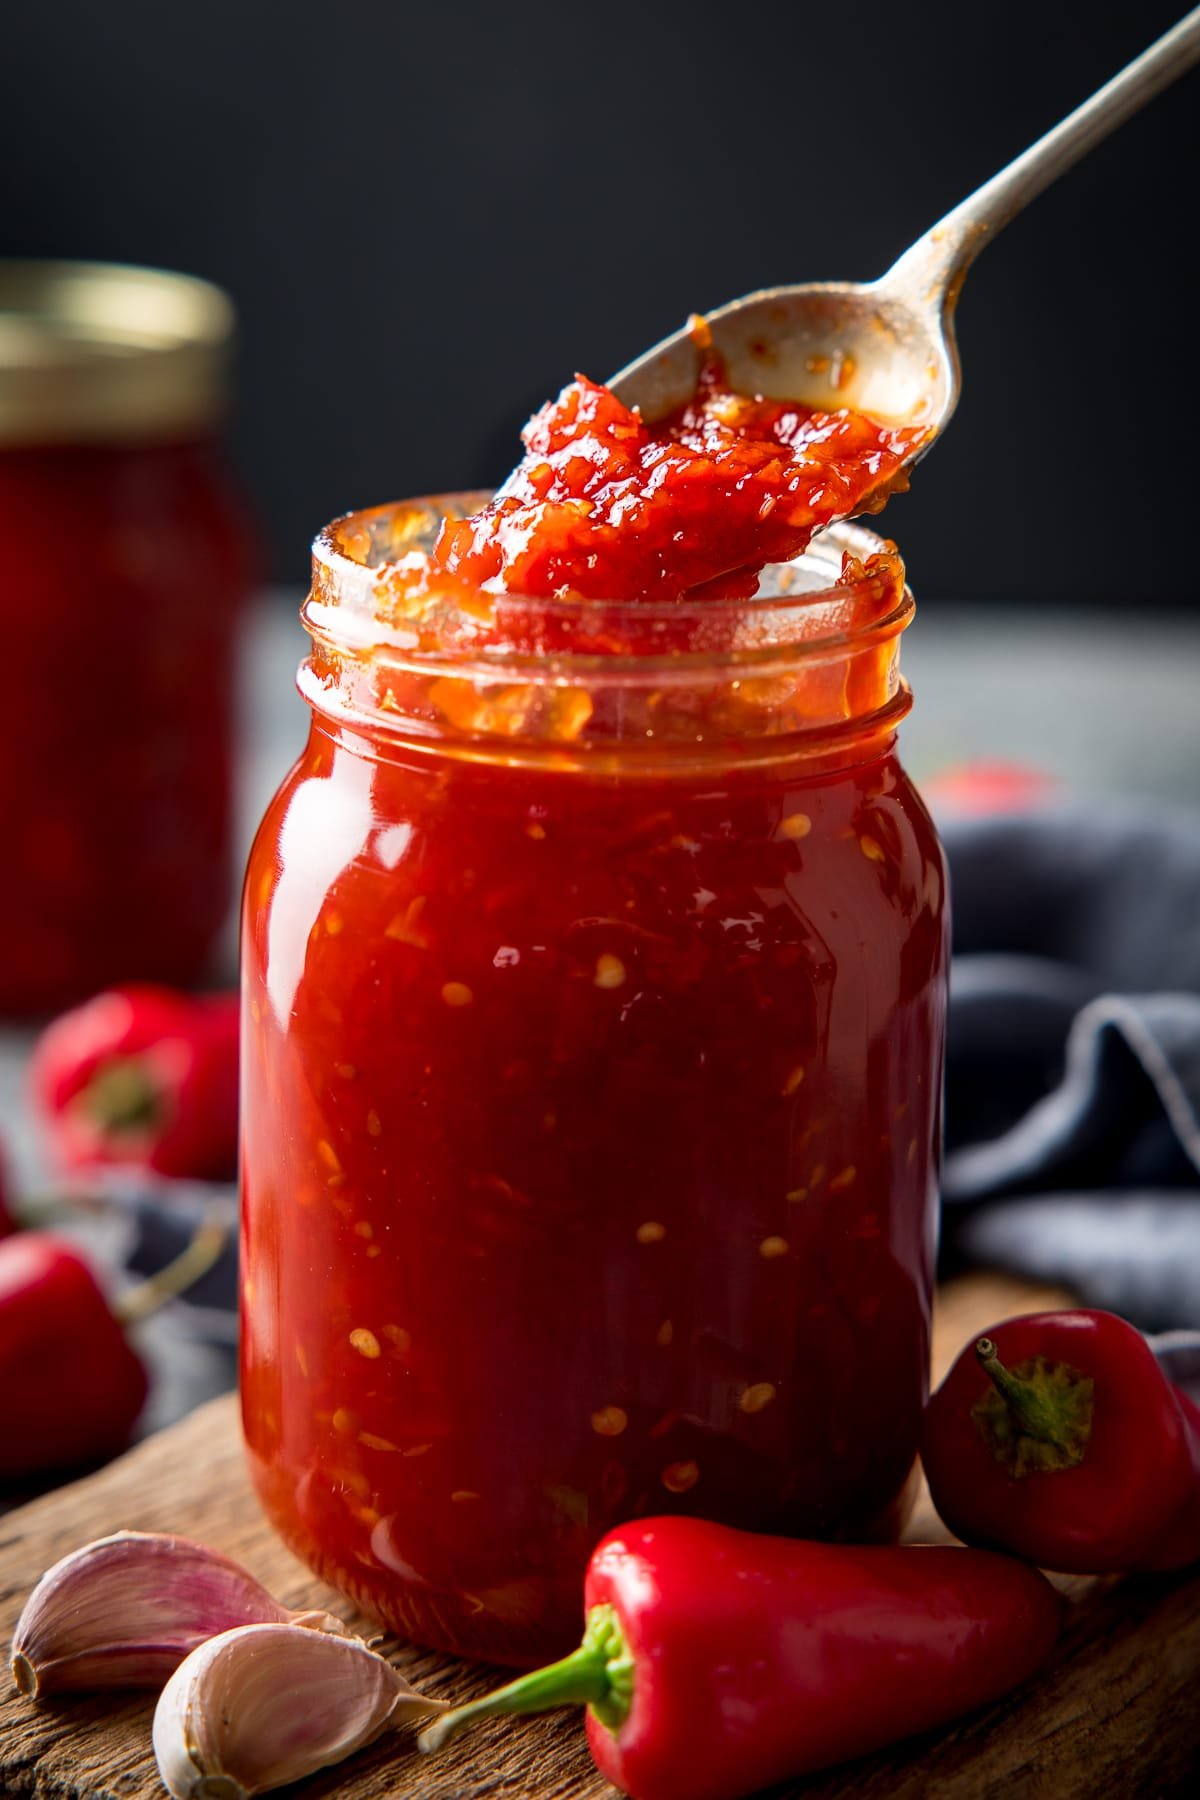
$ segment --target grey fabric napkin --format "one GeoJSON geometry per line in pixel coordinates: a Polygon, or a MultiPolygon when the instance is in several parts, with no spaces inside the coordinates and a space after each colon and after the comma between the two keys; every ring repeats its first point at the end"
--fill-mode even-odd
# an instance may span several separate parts
{"type": "MultiPolygon", "coordinates": [[[[1195,1330],[1200,1374],[1200,817],[1130,804],[1103,806],[1090,802],[944,824],[955,914],[947,1078],[947,1151],[944,1171],[943,1260],[947,1268],[978,1262],[1069,1285],[1086,1303],[1118,1311],[1147,1330],[1195,1330]]],[[[1172,1340],[1173,1369],[1189,1366],[1189,1340],[1172,1340]]]]}

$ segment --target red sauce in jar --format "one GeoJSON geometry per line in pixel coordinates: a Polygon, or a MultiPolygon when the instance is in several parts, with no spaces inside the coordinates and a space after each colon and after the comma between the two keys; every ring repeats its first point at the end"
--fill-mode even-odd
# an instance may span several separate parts
{"type": "MultiPolygon", "coordinates": [[[[585,588],[588,552],[563,526],[559,501],[538,500],[517,561],[510,506],[448,515],[435,551],[436,509],[403,506],[343,523],[317,555],[304,690],[315,708],[311,743],[266,816],[249,866],[245,919],[243,1409],[253,1477],[270,1517],[294,1549],[367,1611],[420,1642],[513,1663],[540,1660],[577,1640],[581,1572],[593,1543],[621,1519],[675,1509],[797,1535],[875,1534],[896,1525],[926,1390],[946,957],[943,866],[933,827],[894,757],[896,636],[910,609],[897,556],[852,534],[839,587],[771,610],[711,598],[715,582],[739,595],[777,528],[741,504],[732,466],[717,471],[712,550],[668,561],[668,514],[651,508],[635,549],[614,538],[594,609],[496,598],[510,580],[585,588]],[[371,617],[339,620],[338,589],[384,546],[401,554],[366,577],[371,617]],[[468,602],[450,633],[442,611],[454,591],[468,602]]],[[[599,391],[581,387],[565,407],[576,421],[599,391]]]]}
{"type": "Polygon", "coordinates": [[[230,905],[234,704],[232,637],[250,577],[249,540],[211,443],[197,442],[143,446],[89,445],[0,450],[0,540],[5,546],[2,581],[11,604],[8,630],[23,673],[9,685],[8,716],[22,760],[22,777],[5,783],[0,825],[13,867],[0,891],[0,1013],[48,1012],[127,978],[184,983],[200,978],[230,905]]]}
{"type": "Polygon", "coordinates": [[[222,465],[217,439],[231,311],[219,291],[186,277],[99,264],[8,263],[0,271],[0,581],[6,621],[6,716],[20,769],[0,789],[0,835],[8,860],[0,894],[0,1014],[49,1012],[120,980],[182,982],[199,979],[229,912],[235,624],[250,581],[253,555],[242,508],[222,465]]]}

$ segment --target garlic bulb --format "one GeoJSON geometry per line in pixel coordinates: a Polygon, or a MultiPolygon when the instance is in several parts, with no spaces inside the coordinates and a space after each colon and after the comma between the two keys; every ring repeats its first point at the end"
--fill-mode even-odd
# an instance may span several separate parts
{"type": "Polygon", "coordinates": [[[229,1631],[195,1649],[169,1679],[154,1714],[153,1743],[161,1777],[175,1800],[241,1800],[302,1778],[341,1760],[401,1723],[445,1710],[442,1703],[423,1698],[383,1659],[358,1639],[332,1636],[287,1625],[258,1624],[229,1631]]]}
{"type": "Polygon", "coordinates": [[[68,1690],[160,1685],[193,1648],[217,1634],[248,1623],[295,1623],[338,1635],[347,1632],[343,1623],[325,1612],[294,1614],[281,1605],[240,1565],[215,1550],[174,1535],[124,1532],[90,1543],[58,1562],[42,1576],[22,1611],[12,1642],[11,1665],[17,1688],[34,1698],[68,1690]]]}

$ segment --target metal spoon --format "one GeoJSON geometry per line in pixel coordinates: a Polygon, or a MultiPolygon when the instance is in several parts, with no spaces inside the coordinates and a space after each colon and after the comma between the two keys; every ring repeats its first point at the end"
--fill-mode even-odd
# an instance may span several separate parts
{"type": "MultiPolygon", "coordinates": [[[[1200,10],[1198,6],[1081,106],[944,217],[874,283],[816,283],[767,289],[734,301],[706,316],[734,390],[796,400],[819,407],[852,407],[884,420],[927,425],[930,431],[907,461],[924,453],[952,416],[959,395],[960,371],[954,327],[955,304],[970,264],[996,233],[1062,173],[1200,59],[1200,10]]],[[[624,403],[638,406],[651,422],[685,403],[694,392],[701,358],[697,344],[685,327],[622,369],[610,383],[624,403]]]]}

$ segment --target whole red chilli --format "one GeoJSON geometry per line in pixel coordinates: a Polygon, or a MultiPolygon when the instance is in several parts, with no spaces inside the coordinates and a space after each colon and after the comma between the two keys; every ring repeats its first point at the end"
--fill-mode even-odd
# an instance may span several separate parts
{"type": "Polygon", "coordinates": [[[773,1783],[825,1768],[946,1722],[1001,1696],[1033,1674],[1055,1643],[1060,1619],[1059,1598],[1038,1571],[999,1555],[950,1547],[857,1547],[760,1536],[684,1516],[640,1520],[611,1532],[595,1549],[586,1574],[584,1644],[569,1657],[445,1715],[422,1733],[421,1747],[432,1751],[472,1719],[586,1701],[588,1742],[600,1771],[635,1800],[737,1800],[773,1783]]]}
{"type": "Polygon", "coordinates": [[[110,1456],[125,1446],[148,1392],[147,1374],[85,1260],[70,1243],[49,1233],[23,1231],[0,1242],[0,1479],[13,1479],[81,1465],[110,1456]]]}
{"type": "Polygon", "coordinates": [[[135,1164],[166,1176],[220,1179],[233,1176],[237,1159],[238,1001],[234,993],[195,997],[162,987],[132,986],[105,991],[52,1022],[34,1048],[30,1073],[32,1093],[42,1117],[54,1161],[67,1170],[114,1164],[135,1164]]]}
{"type": "Polygon", "coordinates": [[[1005,1549],[1046,1569],[1093,1574],[1181,1568],[1200,1558],[1200,1409],[1166,1377],[1141,1333],[1112,1313],[1080,1309],[1029,1315],[1000,1323],[962,1352],[925,1410],[921,1454],[934,1503],[949,1529],[968,1543],[1005,1549]]]}

